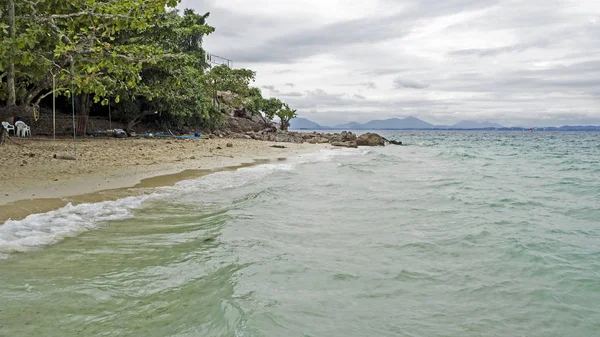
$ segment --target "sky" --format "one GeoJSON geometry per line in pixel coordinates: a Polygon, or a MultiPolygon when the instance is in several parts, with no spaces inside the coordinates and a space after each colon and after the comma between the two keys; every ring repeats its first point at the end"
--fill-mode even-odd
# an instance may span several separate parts
{"type": "Polygon", "coordinates": [[[208,52],[233,60],[235,68],[248,68],[257,71],[256,85],[268,97],[276,96],[298,110],[299,116],[327,125],[352,121],[361,122],[377,119],[414,116],[435,124],[452,124],[462,120],[493,121],[507,126],[530,125],[600,124],[600,0],[251,0],[183,0],[180,7],[211,13],[208,22],[217,30],[205,39],[204,46],[208,52]]]}

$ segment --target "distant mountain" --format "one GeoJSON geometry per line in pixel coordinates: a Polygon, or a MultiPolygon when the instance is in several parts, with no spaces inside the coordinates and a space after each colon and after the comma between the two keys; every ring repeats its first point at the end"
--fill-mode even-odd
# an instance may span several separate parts
{"type": "Polygon", "coordinates": [[[342,124],[334,126],[333,129],[339,129],[356,130],[360,130],[363,126],[362,124],[355,122],[349,122],[351,123],[342,124]]]}
{"type": "MultiPolygon", "coordinates": [[[[355,122],[351,122],[330,127],[324,126],[304,118],[300,118],[292,119],[290,129],[317,130],[401,130],[430,129],[443,130],[486,129],[509,130],[529,130],[531,127],[505,127],[496,123],[472,121],[462,121],[451,126],[437,125],[433,125],[414,117],[409,117],[402,119],[395,118],[383,120],[375,120],[362,124],[355,122]]],[[[600,131],[600,126],[564,126],[560,127],[533,127],[532,130],[561,131],[600,131]]]]}
{"type": "Polygon", "coordinates": [[[298,129],[313,130],[317,130],[328,129],[314,122],[304,118],[295,118],[290,121],[290,129],[298,129]]]}
{"type": "Polygon", "coordinates": [[[460,121],[460,122],[454,125],[449,127],[449,128],[456,129],[475,129],[494,128],[503,128],[503,126],[499,124],[495,123],[484,122],[472,121],[460,121]]]}
{"type": "Polygon", "coordinates": [[[409,118],[401,119],[395,118],[383,120],[375,120],[362,124],[354,122],[349,123],[335,126],[334,129],[364,130],[398,129],[431,129],[435,126],[419,119],[414,117],[407,117],[409,118]]]}

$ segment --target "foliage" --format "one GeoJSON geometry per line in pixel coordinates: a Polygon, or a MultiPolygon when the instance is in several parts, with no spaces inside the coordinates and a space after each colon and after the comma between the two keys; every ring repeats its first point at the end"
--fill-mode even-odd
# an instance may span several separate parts
{"type": "Polygon", "coordinates": [[[7,70],[14,65],[16,99],[20,107],[38,106],[52,91],[54,78],[58,95],[76,95],[77,107],[77,114],[87,114],[89,108],[98,113],[107,113],[106,104],[110,102],[115,119],[130,120],[156,110],[162,123],[177,128],[187,127],[213,129],[222,126],[226,117],[216,107],[218,92],[230,92],[234,100],[227,103],[235,108],[242,106],[254,114],[263,113],[271,119],[276,115],[291,116],[289,107],[276,98],[264,99],[259,89],[250,86],[256,75],[252,70],[216,66],[209,70],[202,45],[203,39],[215,30],[207,24],[209,14],[198,14],[187,8],[181,13],[174,9],[180,0],[15,0],[15,35],[9,37],[9,25],[4,4],[0,5],[0,101],[6,101],[8,92],[7,70]]]}
{"type": "Polygon", "coordinates": [[[275,98],[271,98],[263,101],[262,106],[263,111],[268,118],[273,119],[277,113],[283,106],[283,104],[279,99],[275,98]]]}
{"type": "Polygon", "coordinates": [[[283,104],[283,107],[279,110],[278,110],[276,114],[280,119],[281,120],[280,125],[281,130],[286,131],[287,131],[290,125],[290,120],[298,116],[296,114],[297,110],[292,110],[289,106],[288,104],[283,104]]]}

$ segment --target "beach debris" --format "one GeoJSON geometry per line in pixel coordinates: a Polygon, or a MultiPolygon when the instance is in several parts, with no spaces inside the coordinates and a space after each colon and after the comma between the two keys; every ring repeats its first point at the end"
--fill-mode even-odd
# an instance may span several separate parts
{"type": "Polygon", "coordinates": [[[282,145],[273,145],[270,147],[275,148],[285,149],[286,147],[282,145]]]}
{"type": "Polygon", "coordinates": [[[68,160],[76,160],[76,158],[72,156],[60,155],[54,154],[53,158],[55,159],[68,160]]]}
{"type": "Polygon", "coordinates": [[[215,149],[220,150],[221,150],[223,149],[219,146],[215,149]]]}
{"type": "Polygon", "coordinates": [[[233,144],[232,143],[228,143],[225,145],[229,148],[232,148],[233,146],[233,144]]]}

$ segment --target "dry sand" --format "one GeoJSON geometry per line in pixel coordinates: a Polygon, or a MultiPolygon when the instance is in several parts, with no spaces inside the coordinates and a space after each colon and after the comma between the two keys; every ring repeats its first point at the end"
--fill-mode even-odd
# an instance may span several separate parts
{"type": "Polygon", "coordinates": [[[196,177],[218,169],[233,168],[254,163],[258,160],[274,160],[317,151],[326,146],[307,144],[283,144],[285,149],[271,147],[276,143],[242,139],[202,139],[198,140],[86,138],[78,140],[76,161],[55,159],[54,154],[73,156],[73,140],[31,139],[12,139],[0,149],[0,224],[9,218],[18,219],[32,213],[43,212],[61,207],[70,201],[74,203],[115,199],[133,193],[130,188],[166,186],[187,178],[196,177]],[[226,147],[229,142],[234,147],[226,147]]]}

